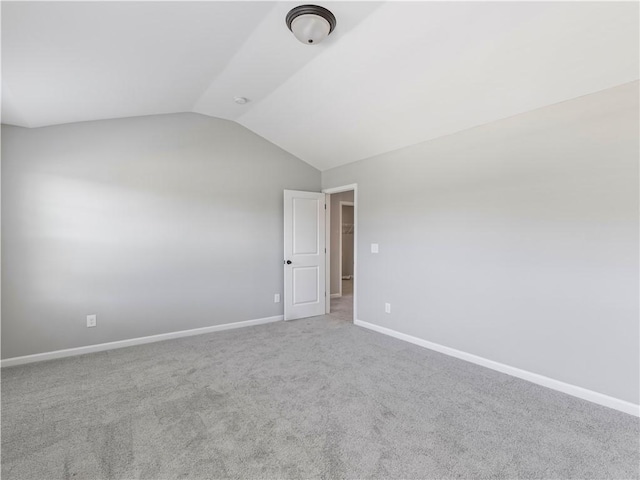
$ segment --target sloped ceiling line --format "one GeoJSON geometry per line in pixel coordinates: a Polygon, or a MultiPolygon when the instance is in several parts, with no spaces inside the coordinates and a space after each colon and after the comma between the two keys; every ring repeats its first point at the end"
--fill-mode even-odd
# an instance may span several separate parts
{"type": "Polygon", "coordinates": [[[93,120],[190,111],[235,121],[319,169],[324,170],[639,79],[640,68],[638,2],[320,2],[337,16],[338,27],[323,43],[308,47],[295,40],[284,24],[285,13],[296,4],[288,2],[2,2],[2,122],[29,127],[93,120]],[[245,106],[233,103],[235,95],[251,99],[245,106]]]}

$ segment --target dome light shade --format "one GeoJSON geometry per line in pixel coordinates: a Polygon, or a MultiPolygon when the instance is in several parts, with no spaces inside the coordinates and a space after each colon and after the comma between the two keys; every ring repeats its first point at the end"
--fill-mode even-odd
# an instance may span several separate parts
{"type": "Polygon", "coordinates": [[[336,20],[333,14],[328,10],[322,7],[314,5],[304,5],[293,8],[286,16],[286,22],[288,27],[299,41],[305,44],[310,45],[319,43],[327,37],[334,29],[336,25],[336,20]]]}

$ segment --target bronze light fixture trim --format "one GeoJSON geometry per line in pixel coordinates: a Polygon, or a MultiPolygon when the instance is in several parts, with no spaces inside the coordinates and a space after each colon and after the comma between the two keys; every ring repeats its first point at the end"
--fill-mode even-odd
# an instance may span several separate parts
{"type": "Polygon", "coordinates": [[[335,29],[336,23],[336,19],[332,12],[323,7],[315,5],[301,5],[290,10],[286,16],[286,24],[289,29],[299,41],[307,45],[311,45],[319,43],[323,40],[335,29]]]}

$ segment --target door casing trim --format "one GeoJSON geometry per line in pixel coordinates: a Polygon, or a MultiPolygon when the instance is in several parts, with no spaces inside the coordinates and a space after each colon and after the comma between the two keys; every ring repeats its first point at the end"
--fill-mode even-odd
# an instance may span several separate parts
{"type": "MultiPolygon", "coordinates": [[[[357,294],[358,272],[358,236],[359,232],[358,223],[358,183],[322,189],[322,193],[329,195],[349,191],[354,191],[354,197],[353,203],[354,211],[354,253],[353,270],[354,274],[353,283],[353,322],[357,317],[357,294]]],[[[330,264],[330,257],[331,253],[330,246],[330,197],[326,199],[327,205],[327,213],[325,216],[326,228],[325,226],[326,244],[327,251],[325,260],[326,264],[326,276],[325,280],[326,284],[325,288],[327,293],[325,310],[326,314],[330,312],[330,279],[331,275],[330,264]]]]}

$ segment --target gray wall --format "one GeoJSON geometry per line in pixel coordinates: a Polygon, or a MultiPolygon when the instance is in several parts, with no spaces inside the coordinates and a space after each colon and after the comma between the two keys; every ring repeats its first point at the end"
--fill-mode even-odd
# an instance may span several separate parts
{"type": "Polygon", "coordinates": [[[331,208],[330,217],[330,246],[330,290],[331,294],[336,294],[340,292],[340,270],[339,242],[341,231],[339,209],[339,205],[340,201],[353,202],[354,198],[353,191],[348,191],[330,195],[331,208]]]}
{"type": "Polygon", "coordinates": [[[283,292],[283,189],[320,190],[320,172],[235,123],[194,114],[173,114],[28,129],[2,126],[2,288],[2,354],[5,358],[283,314],[282,305],[273,303],[274,294],[283,292]],[[85,315],[97,312],[98,327],[86,328],[85,315]]]}
{"type": "Polygon", "coordinates": [[[358,183],[358,319],[635,403],[639,403],[638,244],[639,219],[638,196],[639,121],[638,81],[324,172],[323,188],[358,183]],[[370,254],[370,243],[380,243],[380,254],[370,254]],[[392,314],[384,314],[384,302],[392,303],[392,314]]]}

